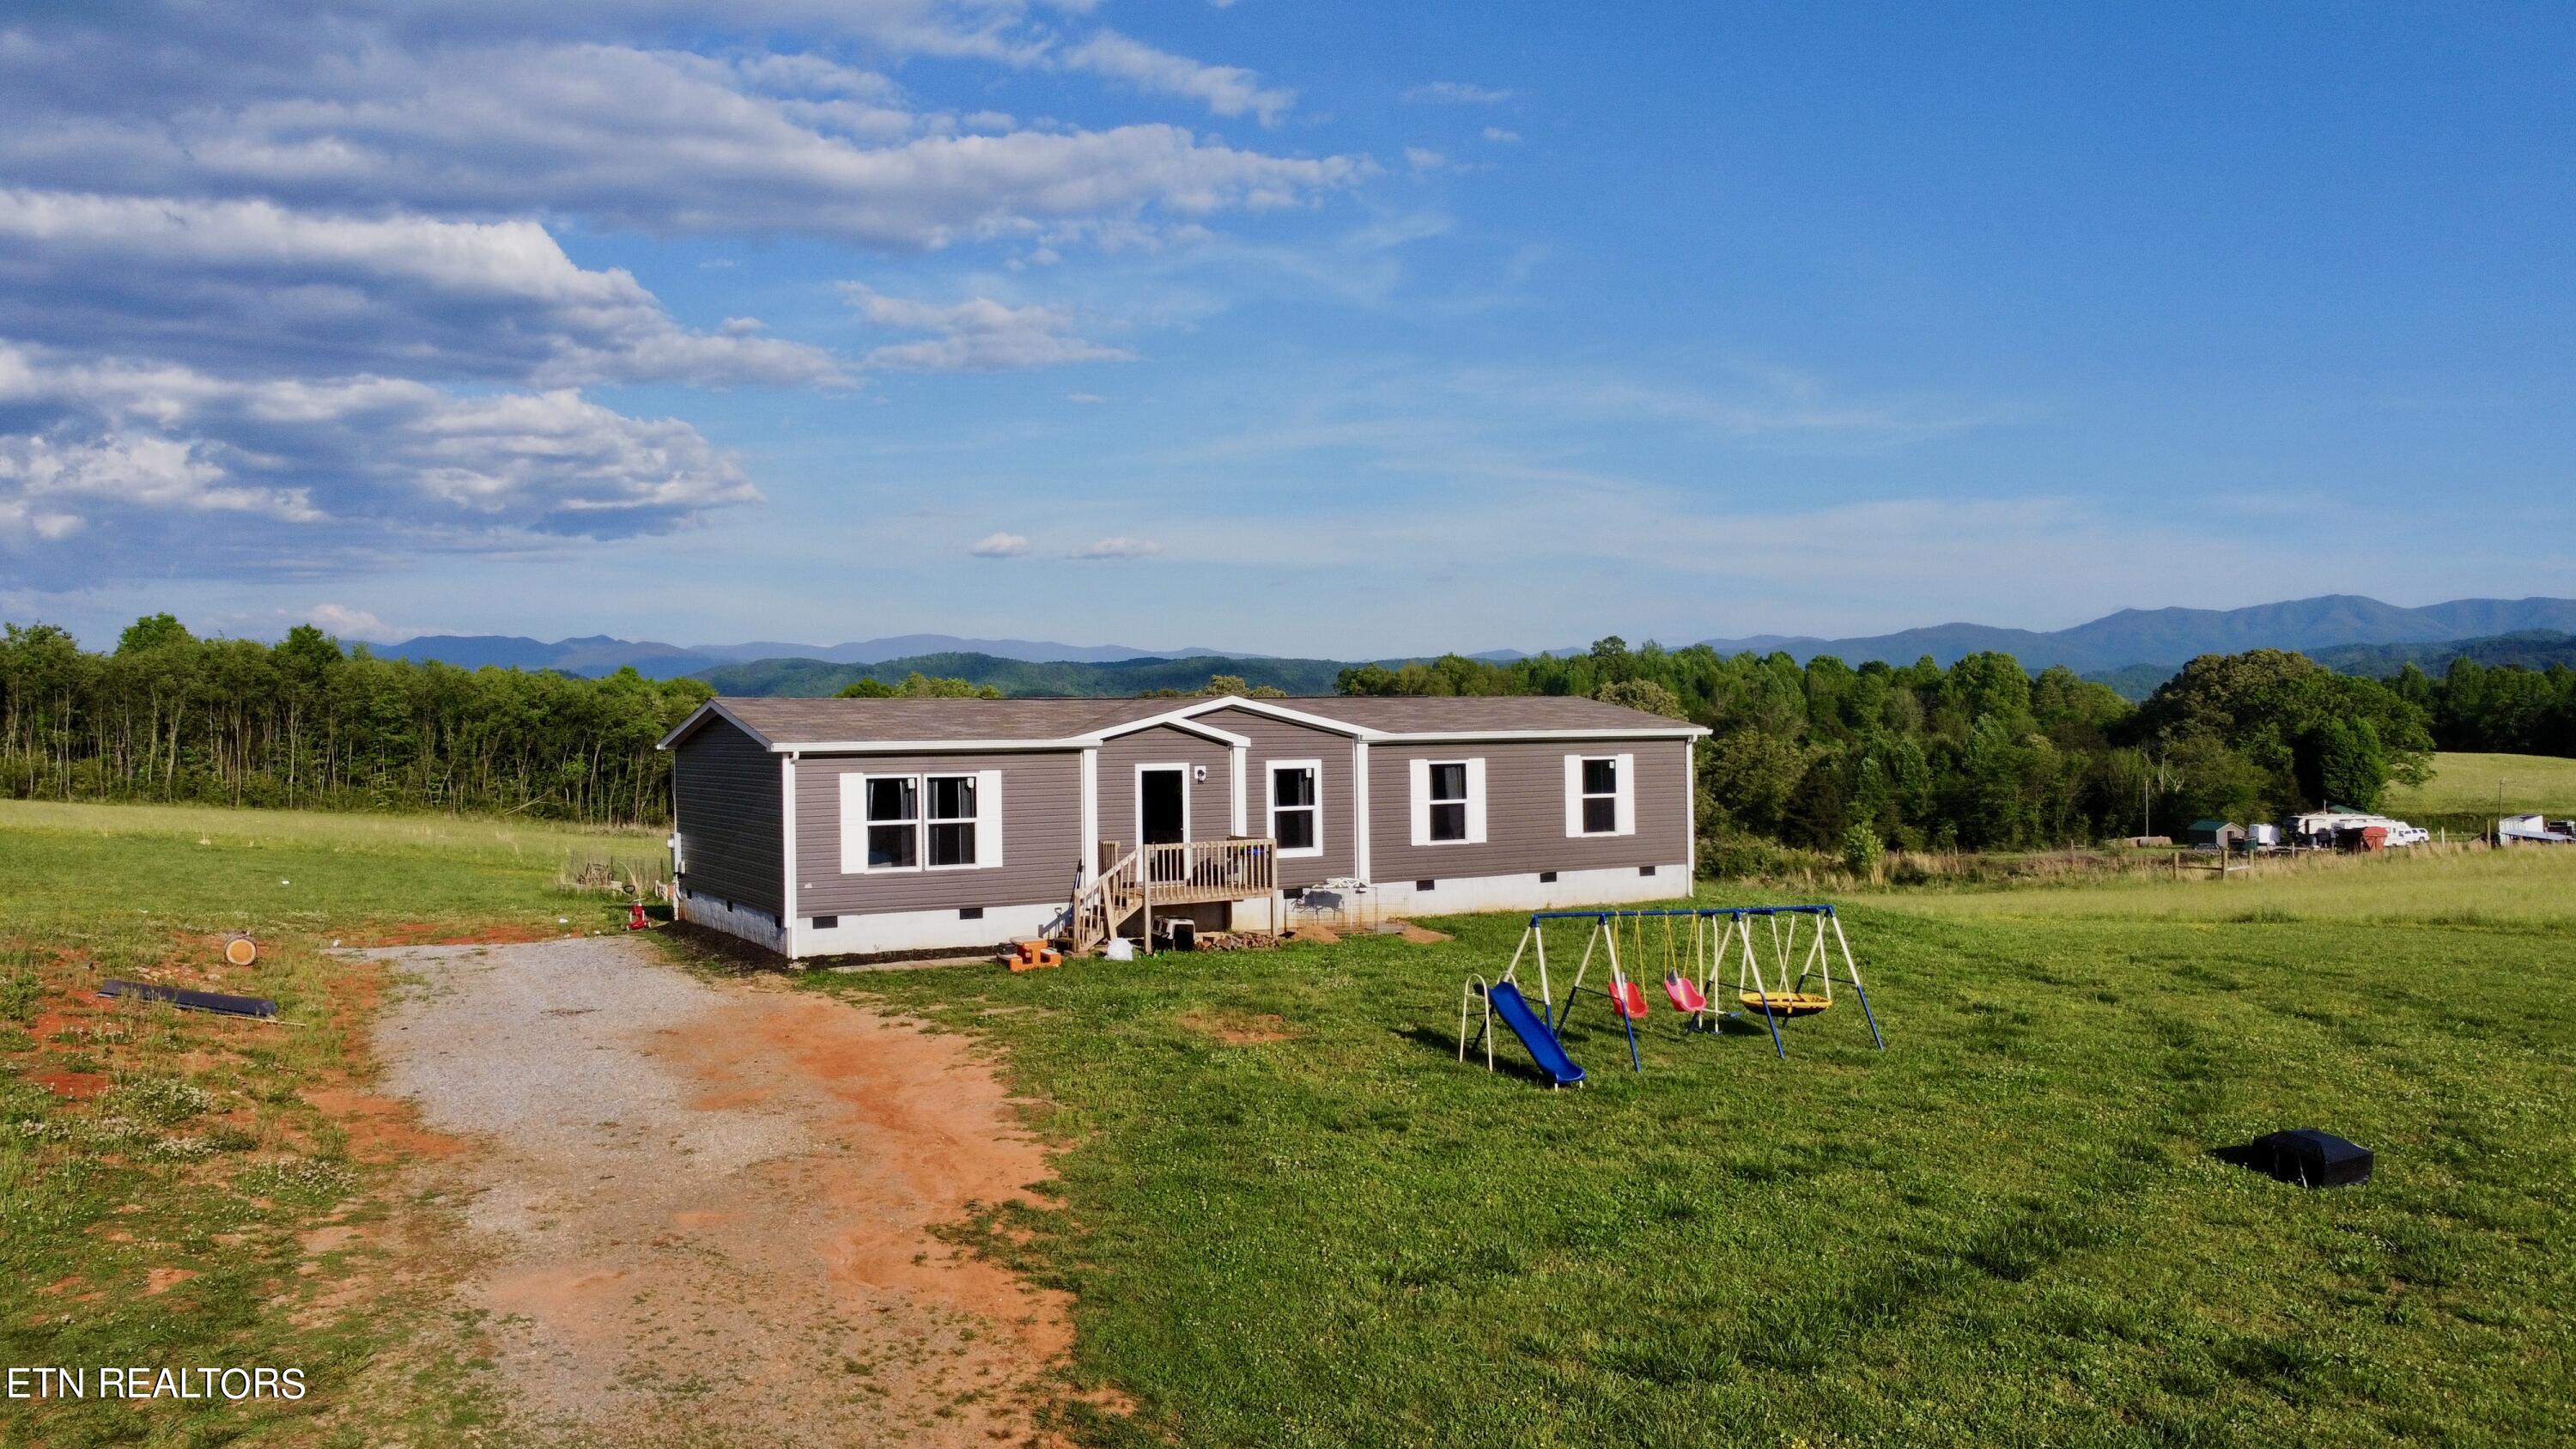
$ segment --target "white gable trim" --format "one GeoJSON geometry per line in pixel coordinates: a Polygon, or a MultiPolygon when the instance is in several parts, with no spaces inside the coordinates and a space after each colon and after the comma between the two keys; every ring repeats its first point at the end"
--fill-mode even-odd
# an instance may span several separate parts
{"type": "Polygon", "coordinates": [[[711,717],[721,718],[743,732],[762,747],[775,752],[785,748],[726,708],[721,699],[711,699],[698,707],[667,733],[655,746],[657,751],[672,749],[703,725],[711,717]]]}
{"type": "Polygon", "coordinates": [[[1248,747],[1251,741],[1247,738],[1197,720],[1193,717],[1199,710],[1174,711],[1102,729],[1082,739],[1084,744],[1094,744],[1155,727],[1171,727],[1234,747],[1248,747]]]}

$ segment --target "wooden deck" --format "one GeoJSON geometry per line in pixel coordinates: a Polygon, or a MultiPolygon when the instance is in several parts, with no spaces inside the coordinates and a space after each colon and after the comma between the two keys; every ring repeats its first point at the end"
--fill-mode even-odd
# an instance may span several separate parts
{"type": "Polygon", "coordinates": [[[1073,949],[1087,951],[1105,944],[1128,919],[1143,913],[1145,935],[1150,942],[1155,909],[1273,897],[1276,919],[1277,849],[1274,838],[1243,836],[1217,840],[1145,845],[1123,852],[1119,842],[1100,842],[1097,877],[1073,900],[1071,934],[1073,949]]]}

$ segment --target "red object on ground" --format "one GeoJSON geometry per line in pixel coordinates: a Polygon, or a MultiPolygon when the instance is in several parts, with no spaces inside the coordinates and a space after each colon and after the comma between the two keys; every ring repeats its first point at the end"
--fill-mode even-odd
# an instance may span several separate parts
{"type": "Polygon", "coordinates": [[[1641,988],[1634,980],[1614,982],[1609,991],[1615,1007],[1621,1016],[1631,1019],[1643,1019],[1647,1013],[1647,1004],[1641,988]]]}
{"type": "Polygon", "coordinates": [[[1668,974],[1665,979],[1665,989],[1668,997],[1677,1012],[1698,1013],[1706,1009],[1706,1000],[1699,988],[1691,981],[1677,974],[1668,974]]]}
{"type": "Polygon", "coordinates": [[[643,930],[649,927],[644,907],[640,901],[631,904],[629,921],[626,928],[630,930],[643,930]]]}

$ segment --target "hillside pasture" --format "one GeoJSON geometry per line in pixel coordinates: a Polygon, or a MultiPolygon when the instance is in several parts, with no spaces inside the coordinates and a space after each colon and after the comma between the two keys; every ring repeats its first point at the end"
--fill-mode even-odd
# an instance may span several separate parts
{"type": "Polygon", "coordinates": [[[2392,784],[2384,804],[2388,813],[2404,818],[2477,817],[2490,820],[2498,814],[2545,812],[2554,815],[2576,815],[2576,759],[2522,754],[2445,752],[2436,755],[2433,778],[2421,787],[2392,784]]]}

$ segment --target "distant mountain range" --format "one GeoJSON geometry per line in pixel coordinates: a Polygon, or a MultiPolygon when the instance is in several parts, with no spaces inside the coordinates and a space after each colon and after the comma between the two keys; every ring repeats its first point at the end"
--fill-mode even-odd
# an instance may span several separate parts
{"type": "MultiPolygon", "coordinates": [[[[840,665],[867,664],[934,654],[969,653],[1031,662],[1112,662],[1138,658],[1169,658],[1215,655],[1221,651],[1202,645],[1160,651],[1120,645],[1081,646],[1044,641],[967,638],[938,634],[914,634],[829,645],[766,641],[686,646],[594,635],[546,642],[520,636],[432,635],[374,647],[378,655],[423,661],[435,660],[468,669],[492,666],[602,677],[629,665],[654,678],[684,675],[753,660],[800,659],[840,665]]],[[[1236,651],[1235,658],[1264,657],[1236,651]]]]}
{"type": "Polygon", "coordinates": [[[2063,630],[2043,632],[1961,623],[1938,625],[1885,635],[1842,639],[1772,636],[1702,641],[1723,653],[1785,651],[1801,659],[1828,653],[1855,665],[1875,659],[1904,665],[1928,653],[1945,666],[1971,652],[2009,652],[2032,671],[2061,664],[2081,672],[2169,662],[2174,666],[2202,654],[2275,647],[2309,653],[2346,645],[2428,644],[2541,630],[2576,633],[2576,599],[2462,600],[2408,609],[2360,596],[2334,595],[2229,610],[2174,608],[2122,611],[2063,630]]]}
{"type": "Polygon", "coordinates": [[[991,685],[1010,695],[1124,697],[1159,689],[1194,690],[1216,675],[1237,675],[1254,687],[1269,686],[1297,696],[1332,694],[1345,662],[1253,656],[1198,655],[1174,659],[1153,657],[1100,661],[1025,661],[972,652],[942,652],[862,665],[793,658],[766,659],[704,670],[696,674],[725,695],[827,697],[864,676],[895,684],[914,671],[936,678],[963,678],[976,685],[991,685]]]}
{"type": "MultiPolygon", "coordinates": [[[[2559,662],[2552,640],[2576,635],[2576,598],[2468,599],[2410,609],[2359,596],[2332,595],[2228,610],[2173,608],[2122,611],[2060,631],[2038,631],[1958,623],[1845,639],[1769,635],[1701,641],[1723,653],[1783,651],[1802,660],[1827,653],[1854,664],[1877,660],[1903,665],[1927,654],[1945,666],[1974,651],[2008,652],[2033,671],[2061,664],[2141,698],[2193,656],[2268,647],[2297,650],[2350,673],[2390,673],[2409,659],[2435,671],[2459,652],[2491,662],[2559,662]]],[[[597,676],[631,665],[652,677],[698,674],[731,694],[829,694],[864,674],[895,679],[912,670],[994,684],[1011,693],[1121,694],[1162,687],[1192,688],[1221,672],[1300,693],[1329,692],[1342,661],[1284,658],[1198,646],[1170,649],[914,634],[822,646],[770,641],[687,646],[595,636],[546,642],[516,636],[426,636],[378,648],[379,654],[473,667],[493,665],[597,676]]],[[[1526,657],[1517,651],[1493,650],[1469,656],[1494,662],[1526,657]]]]}

